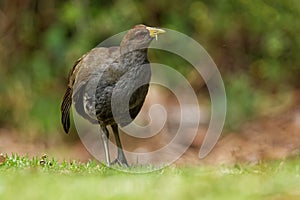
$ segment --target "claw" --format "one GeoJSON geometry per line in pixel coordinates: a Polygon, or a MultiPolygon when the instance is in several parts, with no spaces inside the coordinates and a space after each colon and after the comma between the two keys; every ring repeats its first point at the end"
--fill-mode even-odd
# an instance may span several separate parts
{"type": "Polygon", "coordinates": [[[121,158],[117,158],[109,164],[112,166],[112,165],[116,165],[116,164],[123,167],[128,168],[129,166],[126,160],[120,159],[121,158]]]}

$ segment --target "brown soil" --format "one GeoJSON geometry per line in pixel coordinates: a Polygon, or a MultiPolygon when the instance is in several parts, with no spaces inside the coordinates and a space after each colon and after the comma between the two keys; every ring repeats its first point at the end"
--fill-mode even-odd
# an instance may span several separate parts
{"type": "MultiPolygon", "coordinates": [[[[284,113],[280,116],[261,119],[244,126],[240,133],[230,133],[223,136],[218,142],[210,154],[202,160],[197,159],[200,146],[196,145],[190,148],[182,158],[178,162],[179,164],[186,163],[203,163],[216,165],[217,164],[227,164],[246,163],[255,164],[265,160],[283,159],[294,156],[299,155],[300,151],[300,109],[294,109],[284,113]]],[[[202,142],[196,142],[199,144],[202,142]]]]}

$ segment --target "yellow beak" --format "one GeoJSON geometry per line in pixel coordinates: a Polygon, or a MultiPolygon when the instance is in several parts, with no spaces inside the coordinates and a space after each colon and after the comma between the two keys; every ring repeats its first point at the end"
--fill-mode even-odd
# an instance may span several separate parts
{"type": "Polygon", "coordinates": [[[149,34],[151,37],[155,37],[157,41],[157,36],[158,34],[162,34],[166,32],[165,31],[161,29],[150,27],[146,27],[147,30],[148,28],[149,34]]]}

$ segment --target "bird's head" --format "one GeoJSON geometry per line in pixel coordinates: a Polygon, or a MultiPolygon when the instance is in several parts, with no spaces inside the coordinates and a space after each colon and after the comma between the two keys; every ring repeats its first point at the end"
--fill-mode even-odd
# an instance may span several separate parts
{"type": "Polygon", "coordinates": [[[121,43],[121,51],[125,51],[128,52],[139,49],[143,49],[148,48],[151,42],[154,38],[157,40],[158,35],[161,34],[165,33],[165,31],[161,29],[158,28],[148,27],[144,25],[136,25],[135,27],[128,31],[128,32],[124,37],[121,43]]]}

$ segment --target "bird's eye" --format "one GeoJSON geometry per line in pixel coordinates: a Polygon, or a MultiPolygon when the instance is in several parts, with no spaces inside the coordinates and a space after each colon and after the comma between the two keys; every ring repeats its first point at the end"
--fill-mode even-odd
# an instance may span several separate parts
{"type": "Polygon", "coordinates": [[[136,33],[134,34],[136,38],[141,38],[146,36],[146,32],[142,31],[136,31],[138,32],[134,32],[136,33]]]}

